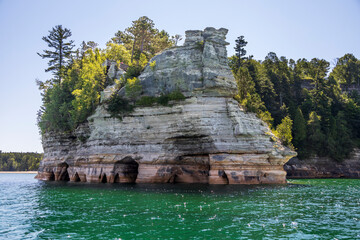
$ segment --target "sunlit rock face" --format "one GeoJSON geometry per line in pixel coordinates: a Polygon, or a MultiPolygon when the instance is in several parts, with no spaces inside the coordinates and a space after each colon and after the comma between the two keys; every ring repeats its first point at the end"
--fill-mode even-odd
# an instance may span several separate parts
{"type": "MultiPolygon", "coordinates": [[[[175,90],[180,91],[186,96],[185,100],[171,102],[168,106],[155,105],[150,107],[138,107],[121,120],[111,117],[104,105],[100,105],[94,114],[88,118],[88,122],[80,125],[73,134],[62,134],[46,133],[43,137],[44,158],[41,162],[37,178],[44,180],[119,183],[197,183],[224,184],[241,184],[286,183],[286,173],[282,167],[295,153],[282,146],[270,132],[267,126],[252,113],[246,113],[233,98],[236,93],[236,83],[227,64],[226,44],[225,37],[227,33],[226,29],[207,28],[203,31],[187,31],[184,46],[171,48],[154,57],[150,62],[156,61],[155,67],[147,66],[140,77],[144,96],[158,96],[169,93],[175,90]]],[[[124,90],[120,90],[118,94],[124,94],[124,90]]]]}

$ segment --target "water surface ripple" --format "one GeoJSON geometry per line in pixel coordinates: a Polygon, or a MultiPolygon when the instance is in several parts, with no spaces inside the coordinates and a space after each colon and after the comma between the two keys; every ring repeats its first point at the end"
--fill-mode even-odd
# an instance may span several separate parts
{"type": "Polygon", "coordinates": [[[190,184],[145,185],[133,184],[96,184],[45,182],[35,180],[33,174],[0,174],[0,239],[360,239],[360,180],[348,179],[291,180],[289,185],[263,186],[237,186],[233,185],[217,186],[190,184]]]}

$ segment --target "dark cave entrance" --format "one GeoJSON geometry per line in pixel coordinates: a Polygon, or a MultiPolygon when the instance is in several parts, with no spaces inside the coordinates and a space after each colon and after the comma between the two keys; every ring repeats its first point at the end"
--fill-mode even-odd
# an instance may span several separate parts
{"type": "Polygon", "coordinates": [[[222,178],[223,184],[229,184],[229,180],[227,175],[224,170],[219,170],[218,173],[218,175],[222,178]]]}
{"type": "Polygon", "coordinates": [[[139,164],[131,157],[126,157],[121,160],[115,163],[114,166],[114,171],[115,175],[114,179],[114,183],[135,183],[138,174],[138,170],[139,164]]]}
{"type": "Polygon", "coordinates": [[[58,177],[58,181],[70,181],[70,176],[69,178],[68,170],[67,170],[69,166],[66,162],[60,164],[59,163],[58,168],[60,168],[60,172],[58,177]]]}
{"type": "Polygon", "coordinates": [[[107,183],[107,177],[105,173],[101,175],[100,178],[100,183],[107,183]]]}
{"type": "Polygon", "coordinates": [[[55,175],[53,171],[52,171],[50,175],[48,180],[50,181],[54,181],[55,179],[55,175]]]}
{"type": "Polygon", "coordinates": [[[74,182],[80,182],[81,180],[77,172],[76,172],[73,179],[74,182]]]}

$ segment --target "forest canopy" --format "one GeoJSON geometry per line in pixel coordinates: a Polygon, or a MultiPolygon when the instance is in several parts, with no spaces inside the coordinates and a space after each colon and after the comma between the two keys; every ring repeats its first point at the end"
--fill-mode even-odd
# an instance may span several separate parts
{"type": "Polygon", "coordinates": [[[229,58],[229,64],[233,72],[238,85],[238,94],[236,98],[247,110],[257,113],[263,120],[267,122],[283,143],[297,150],[299,158],[305,158],[316,155],[321,157],[326,156],[338,161],[348,157],[354,147],[360,146],[360,60],[350,53],[336,60],[334,68],[330,72],[330,63],[323,59],[314,58],[310,60],[304,59],[292,60],[283,56],[279,57],[271,51],[262,62],[255,60],[250,56],[245,58],[243,49],[246,45],[244,38],[239,37],[237,44],[241,39],[245,44],[235,47],[236,54],[229,58]]]}
{"type": "Polygon", "coordinates": [[[42,159],[43,155],[44,154],[39,153],[25,152],[27,153],[11,152],[1,152],[0,150],[0,171],[37,171],[39,167],[40,160],[42,159]]]}

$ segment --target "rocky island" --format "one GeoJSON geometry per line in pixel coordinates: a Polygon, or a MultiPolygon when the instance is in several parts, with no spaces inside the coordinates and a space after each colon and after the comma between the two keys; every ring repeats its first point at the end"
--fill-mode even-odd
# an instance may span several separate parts
{"type": "MultiPolygon", "coordinates": [[[[140,96],[156,97],[180,91],[184,99],[171,101],[167,106],[156,104],[149,106],[139,106],[119,118],[113,116],[107,111],[106,99],[115,94],[126,98],[125,89],[116,90],[113,86],[106,88],[102,96],[102,102],[91,116],[71,133],[54,133],[50,132],[43,134],[44,157],[42,161],[36,178],[43,180],[115,183],[188,183],[237,184],[286,183],[286,173],[282,166],[296,153],[281,145],[273,135],[266,124],[253,113],[245,112],[233,97],[237,90],[236,83],[227,62],[226,41],[227,29],[207,28],[203,31],[187,31],[184,45],[167,49],[153,58],[138,78],[142,88],[140,96]]],[[[113,77],[121,75],[123,71],[112,64],[107,73],[113,77]]]]}

